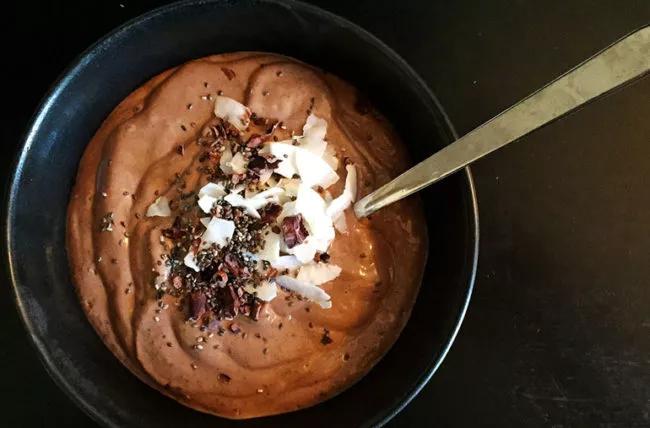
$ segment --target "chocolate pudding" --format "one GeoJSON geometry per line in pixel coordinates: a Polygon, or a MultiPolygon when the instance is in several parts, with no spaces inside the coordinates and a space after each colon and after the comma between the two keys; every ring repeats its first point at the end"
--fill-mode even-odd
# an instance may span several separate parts
{"type": "Polygon", "coordinates": [[[83,155],[68,209],[67,244],[72,275],[85,314],[106,345],[140,380],[193,409],[229,418],[249,418],[292,411],[325,401],[359,380],[391,347],[408,319],[420,282],[425,260],[426,232],[422,210],[416,199],[402,200],[364,219],[357,219],[350,205],[401,172],[408,166],[405,150],[389,123],[347,83],[332,75],[287,57],[262,53],[235,53],[204,57],[158,74],[132,93],[115,108],[91,140],[83,155]]]}

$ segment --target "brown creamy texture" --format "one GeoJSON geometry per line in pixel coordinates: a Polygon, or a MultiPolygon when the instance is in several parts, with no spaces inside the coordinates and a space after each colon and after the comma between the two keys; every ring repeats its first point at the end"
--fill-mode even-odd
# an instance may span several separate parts
{"type": "MultiPolygon", "coordinates": [[[[333,396],[360,379],[394,343],[407,320],[419,286],[425,258],[426,232],[420,205],[413,199],[396,203],[363,220],[357,220],[351,209],[345,211],[349,232],[337,235],[330,249],[331,262],[342,267],[342,275],[321,287],[332,296],[333,307],[327,310],[305,300],[289,304],[282,290],[256,321],[241,316],[236,319],[243,333],[208,336],[185,321],[188,315],[171,295],[163,297],[169,308],[156,313],[158,306],[152,281],[159,266],[161,229],[170,225],[174,217],[145,217],[146,208],[156,199],[155,193],[177,197],[173,174],[188,171],[188,190],[196,189],[206,181],[197,171],[199,147],[195,142],[203,125],[213,116],[213,102],[205,97],[218,91],[249,106],[258,116],[282,120],[290,131],[300,134],[313,96],[313,113],[327,121],[327,142],[335,147],[340,159],[347,156],[358,166],[359,193],[361,197],[407,168],[406,151],[388,124],[377,113],[358,111],[356,90],[340,79],[289,58],[263,53],[235,53],[205,57],[166,71],[148,81],[119,104],[96,133],[82,157],[68,212],[67,244],[74,282],[87,317],[111,351],[138,377],[156,389],[190,407],[229,418],[247,418],[286,412],[310,406],[333,396]],[[101,218],[108,212],[114,212],[114,231],[100,231],[101,218]],[[333,343],[321,344],[324,328],[328,329],[333,343]],[[193,349],[199,335],[205,338],[202,350],[193,349]],[[231,81],[222,66],[236,72],[231,81]],[[184,156],[177,153],[179,144],[185,147],[184,156]]],[[[346,172],[340,161],[339,180],[330,190],[335,197],[341,192],[346,172]]]]}

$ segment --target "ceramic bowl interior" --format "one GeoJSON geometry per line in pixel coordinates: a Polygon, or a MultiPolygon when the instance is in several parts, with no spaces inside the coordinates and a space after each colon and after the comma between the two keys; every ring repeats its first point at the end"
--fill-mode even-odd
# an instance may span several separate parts
{"type": "Polygon", "coordinates": [[[103,120],[122,99],[153,75],[191,59],[210,54],[237,51],[267,51],[289,55],[336,74],[356,85],[394,124],[416,161],[454,140],[454,134],[437,102],[421,79],[397,55],[371,35],[347,21],[316,8],[298,2],[248,1],[193,1],[166,6],[125,24],[88,49],[62,76],[44,100],[29,127],[11,185],[7,210],[7,250],[18,306],[27,328],[51,376],[86,412],[106,426],[134,427],[223,426],[272,426],[285,427],[378,426],[388,420],[416,394],[441,363],[461,323],[471,292],[476,267],[478,228],[475,194],[468,169],[420,193],[426,209],[430,242],[426,274],[409,323],[392,349],[367,376],[337,397],[308,409],[283,415],[235,423],[193,411],[147,387],[123,367],[101,342],[82,312],[70,280],[65,245],[66,207],[82,151],[103,120]]]}

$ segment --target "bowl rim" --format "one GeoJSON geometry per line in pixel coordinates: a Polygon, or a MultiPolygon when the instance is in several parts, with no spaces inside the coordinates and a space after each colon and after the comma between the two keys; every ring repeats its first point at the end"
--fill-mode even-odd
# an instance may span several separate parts
{"type": "MultiPolygon", "coordinates": [[[[61,390],[89,417],[104,426],[114,426],[113,421],[85,400],[62,374],[46,348],[43,339],[37,333],[24,303],[24,298],[16,273],[16,262],[12,250],[14,246],[14,232],[12,227],[18,190],[18,184],[21,179],[26,158],[35,140],[36,133],[49,111],[50,106],[82,67],[86,64],[96,51],[110,45],[113,39],[135,27],[162,14],[172,13],[177,9],[212,3],[227,3],[229,0],[183,0],[155,8],[128,20],[104,35],[78,55],[59,75],[41,100],[35,112],[29,120],[20,145],[15,153],[5,201],[3,209],[6,261],[15,303],[22,323],[38,353],[39,358],[50,377],[61,390]]],[[[470,166],[463,168],[471,207],[471,237],[473,244],[471,261],[465,295],[452,329],[440,352],[419,378],[399,404],[378,414],[376,418],[370,422],[372,426],[381,427],[403,410],[421,391],[441,365],[451,348],[458,334],[468,308],[475,284],[479,257],[479,217],[477,193],[470,166]]],[[[320,15],[353,32],[358,36],[376,46],[425,90],[436,111],[440,116],[442,128],[454,139],[458,139],[458,133],[438,99],[426,83],[400,55],[373,34],[347,19],[314,5],[294,0],[251,0],[254,2],[301,9],[309,13],[320,15]]]]}

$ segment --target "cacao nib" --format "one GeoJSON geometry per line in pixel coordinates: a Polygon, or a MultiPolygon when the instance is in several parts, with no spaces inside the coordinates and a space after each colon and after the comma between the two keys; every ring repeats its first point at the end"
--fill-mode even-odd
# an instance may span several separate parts
{"type": "Polygon", "coordinates": [[[260,302],[256,300],[255,299],[253,306],[253,308],[250,315],[253,319],[257,321],[259,318],[261,311],[262,310],[264,305],[260,302]]]}
{"type": "Polygon", "coordinates": [[[246,304],[242,304],[239,309],[239,310],[241,314],[246,316],[250,315],[250,305],[246,304]]]}
{"type": "Polygon", "coordinates": [[[238,258],[235,255],[231,254],[227,254],[224,259],[224,262],[226,266],[232,275],[233,274],[235,276],[239,276],[241,273],[241,265],[238,258]]]}
{"type": "Polygon", "coordinates": [[[258,116],[257,114],[253,112],[250,119],[254,124],[258,126],[262,126],[266,124],[266,120],[262,117],[258,116]]]}
{"type": "Polygon", "coordinates": [[[248,164],[248,169],[253,172],[257,175],[259,176],[261,174],[262,170],[266,168],[267,166],[267,162],[265,158],[261,156],[255,156],[250,159],[250,160],[248,164]]]}
{"type": "Polygon", "coordinates": [[[272,170],[278,167],[279,164],[281,160],[280,159],[272,158],[273,159],[266,158],[267,162],[267,168],[272,170]]]}
{"type": "Polygon", "coordinates": [[[331,344],[333,341],[329,335],[329,331],[328,329],[324,329],[323,334],[321,338],[321,344],[326,345],[331,344]]]}
{"type": "Polygon", "coordinates": [[[309,234],[303,222],[302,214],[285,217],[282,222],[281,227],[283,237],[286,244],[289,248],[293,248],[294,246],[303,242],[309,234]]]}
{"type": "Polygon", "coordinates": [[[235,317],[239,313],[240,299],[235,289],[232,285],[226,285],[228,286],[219,289],[217,295],[221,308],[219,316],[224,317],[235,317]]]}
{"type": "Polygon", "coordinates": [[[275,169],[279,165],[280,161],[272,156],[267,157],[259,155],[256,155],[250,159],[248,166],[249,171],[250,171],[255,175],[260,176],[264,170],[271,170],[275,169]]]}
{"type": "Polygon", "coordinates": [[[224,287],[228,281],[228,277],[227,273],[222,270],[219,271],[218,271],[214,274],[214,278],[216,281],[217,286],[222,287],[224,287]]]}
{"type": "Polygon", "coordinates": [[[178,239],[182,237],[183,233],[182,229],[181,228],[181,218],[177,216],[174,221],[174,222],[170,228],[164,229],[162,231],[163,236],[164,236],[170,239],[178,239]]]}
{"type": "Polygon", "coordinates": [[[221,70],[228,79],[228,80],[232,80],[236,75],[234,71],[231,69],[225,67],[221,67],[221,70]]]}
{"type": "Polygon", "coordinates": [[[191,318],[195,320],[200,320],[206,312],[207,297],[203,292],[199,291],[191,293],[191,303],[190,301],[191,318]]]}
{"type": "Polygon", "coordinates": [[[269,203],[261,210],[260,215],[260,220],[264,223],[270,223],[276,220],[282,211],[282,206],[278,204],[273,203],[269,203]]]}

